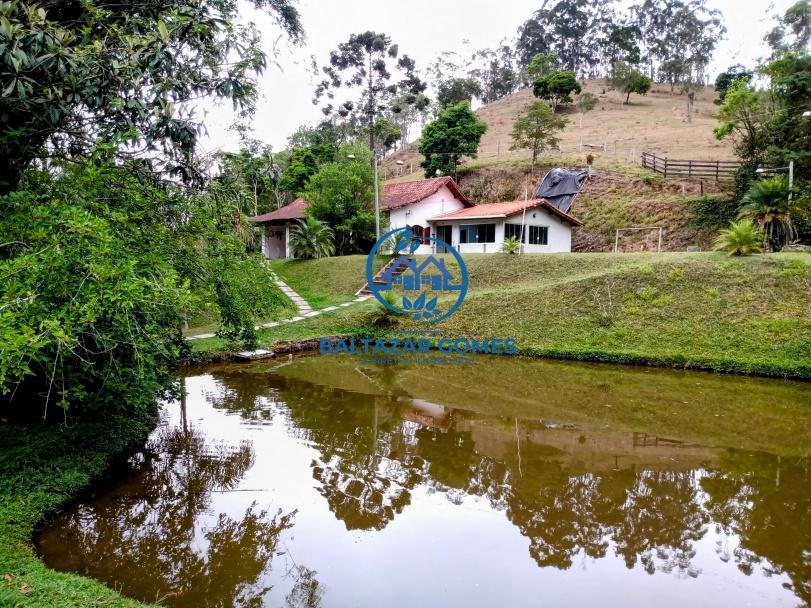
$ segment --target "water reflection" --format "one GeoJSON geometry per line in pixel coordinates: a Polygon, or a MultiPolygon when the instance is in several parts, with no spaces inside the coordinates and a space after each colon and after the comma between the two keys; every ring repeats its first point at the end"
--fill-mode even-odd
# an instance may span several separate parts
{"type": "Polygon", "coordinates": [[[538,362],[511,362],[512,393],[499,393],[502,378],[488,361],[491,386],[465,384],[455,373],[475,380],[484,365],[444,371],[444,382],[397,367],[357,368],[353,362],[304,359],[272,370],[267,366],[225,366],[198,378],[190,429],[168,426],[158,431],[143,454],[133,459],[129,475],[57,520],[38,541],[48,564],[98,577],[142,599],[161,597],[174,606],[270,606],[411,605],[491,605],[491,600],[474,589],[476,569],[502,560],[516,576],[513,581],[487,580],[506,605],[529,605],[536,576],[565,587],[568,595],[600,605],[611,603],[602,586],[610,579],[640,590],[638,600],[623,596],[625,605],[649,605],[642,576],[655,575],[658,605],[702,604],[710,594],[723,598],[715,605],[793,606],[811,603],[811,489],[808,458],[796,445],[810,445],[809,385],[744,380],[745,399],[736,387],[741,379],[657,372],[639,377],[660,387],[655,401],[623,402],[620,392],[639,398],[629,385],[636,372],[565,364],[546,367],[538,362]],[[777,390],[789,425],[771,410],[769,425],[746,437],[740,420],[714,420],[718,411],[753,410],[764,401],[772,401],[777,390]],[[431,551],[447,565],[445,575],[432,578],[418,559],[434,559],[409,541],[431,542],[431,551]],[[659,436],[660,429],[679,433],[671,409],[678,400],[691,415],[682,435],[659,436]],[[549,389],[552,369],[556,387],[569,375],[571,407],[549,389]],[[383,594],[416,577],[423,582],[414,596],[383,594]],[[453,517],[447,529],[421,536],[431,520],[453,517]],[[746,449],[766,442],[784,456],[746,449]],[[526,540],[522,551],[509,539],[511,528],[526,540]],[[145,582],[127,585],[133,571],[145,582]],[[602,396],[613,401],[598,415],[602,396]],[[381,556],[396,558],[396,573],[381,556]],[[527,550],[535,570],[525,570],[527,550]],[[237,439],[251,431],[253,444],[237,439]],[[737,449],[724,441],[737,434],[737,449]],[[495,538],[483,554],[477,546],[495,538]]]}
{"type": "Polygon", "coordinates": [[[61,567],[115,583],[125,593],[131,593],[148,580],[150,597],[141,595],[141,599],[164,599],[175,606],[261,606],[269,587],[263,584],[260,575],[267,570],[281,532],[292,525],[292,514],[269,514],[251,502],[238,517],[231,517],[223,513],[213,516],[208,511],[212,493],[234,489],[254,461],[252,447],[246,442],[234,446],[209,442],[199,430],[161,427],[142,453],[131,459],[129,474],[123,482],[115,484],[91,502],[83,503],[60,519],[59,527],[46,530],[39,539],[40,545],[61,567]],[[135,586],[130,587],[131,576],[136,579],[135,586]]]}

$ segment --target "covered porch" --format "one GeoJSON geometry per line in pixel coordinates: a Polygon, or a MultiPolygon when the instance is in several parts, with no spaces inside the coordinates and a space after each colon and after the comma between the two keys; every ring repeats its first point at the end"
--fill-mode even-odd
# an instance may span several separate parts
{"type": "Polygon", "coordinates": [[[303,219],[307,203],[304,199],[300,198],[281,208],[271,212],[249,218],[262,228],[261,250],[263,255],[268,259],[281,259],[294,257],[290,245],[290,234],[292,227],[296,225],[298,221],[303,219]]]}

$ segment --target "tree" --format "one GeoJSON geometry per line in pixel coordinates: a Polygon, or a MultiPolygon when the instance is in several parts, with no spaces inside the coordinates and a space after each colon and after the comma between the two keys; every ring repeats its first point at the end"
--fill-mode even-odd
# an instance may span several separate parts
{"type": "Polygon", "coordinates": [[[764,39],[777,55],[782,52],[789,51],[801,52],[808,49],[811,38],[811,0],[799,0],[787,9],[783,16],[775,16],[776,26],[765,35],[764,39]]]}
{"type": "Polygon", "coordinates": [[[428,124],[423,130],[418,150],[425,158],[421,164],[425,171],[426,177],[434,177],[439,173],[447,175],[455,174],[457,165],[462,156],[475,158],[481,138],[487,129],[487,125],[473,113],[468,103],[462,102],[442,110],[434,121],[428,124]]]}
{"type": "Polygon", "coordinates": [[[321,166],[334,160],[336,155],[335,149],[329,144],[318,144],[306,148],[294,149],[291,154],[288,165],[284,171],[279,181],[280,189],[297,195],[306,188],[310,178],[315,175],[321,166]]]}
{"type": "Polygon", "coordinates": [[[753,71],[747,70],[742,64],[735,64],[717,76],[714,86],[714,90],[719,93],[720,102],[723,102],[727,91],[735,81],[742,79],[748,84],[752,79],[754,75],[753,71]]]}
{"type": "Polygon", "coordinates": [[[646,95],[652,84],[651,79],[640,72],[632,68],[627,64],[623,62],[618,62],[614,67],[611,74],[610,85],[614,88],[627,95],[624,104],[628,104],[632,93],[642,95],[646,95]]]}
{"type": "Polygon", "coordinates": [[[783,176],[777,176],[754,182],[743,199],[743,204],[740,210],[739,218],[756,222],[763,230],[766,239],[772,251],[778,251],[796,238],[796,231],[793,224],[792,219],[803,212],[805,204],[798,198],[791,198],[788,180],[783,176]]]}
{"type": "Polygon", "coordinates": [[[631,8],[632,22],[638,28],[642,45],[641,60],[648,65],[651,81],[655,78],[658,67],[665,62],[677,60],[683,69],[676,74],[694,83],[703,82],[706,70],[716,46],[726,31],[719,11],[707,8],[707,0],[645,0],[631,8]]]}
{"type": "Polygon", "coordinates": [[[660,82],[667,82],[670,86],[670,94],[673,95],[677,84],[681,83],[687,72],[687,67],[682,59],[671,59],[662,62],[659,66],[658,75],[660,82]]]}
{"type": "Polygon", "coordinates": [[[339,255],[366,252],[374,241],[375,228],[374,217],[374,177],[371,165],[372,153],[363,146],[356,144],[347,144],[341,148],[334,161],[321,166],[316,174],[311,177],[302,195],[308,201],[307,216],[318,220],[331,228],[335,237],[335,252],[339,255]]]}
{"type": "Polygon", "coordinates": [[[301,148],[305,148],[322,145],[330,145],[337,151],[341,145],[347,143],[354,134],[350,124],[329,119],[320,121],[316,126],[300,125],[288,139],[288,144],[291,149],[301,148]]]}
{"type": "Polygon", "coordinates": [[[374,138],[377,143],[378,150],[381,154],[385,154],[390,150],[395,147],[397,142],[401,140],[403,134],[400,126],[393,120],[386,116],[381,116],[375,123],[374,129],[375,131],[374,138]]]}
{"type": "Polygon", "coordinates": [[[503,40],[496,49],[483,49],[473,54],[472,61],[468,69],[468,74],[477,81],[482,91],[480,97],[483,103],[487,104],[512,93],[518,88],[519,80],[514,61],[514,54],[510,45],[503,40]]]}
{"type": "Polygon", "coordinates": [[[390,108],[391,100],[399,93],[405,93],[410,103],[415,103],[426,88],[425,83],[418,77],[414,61],[406,55],[399,56],[399,47],[384,33],[368,31],[358,34],[352,34],[347,42],[341,43],[330,55],[330,65],[321,68],[326,77],[316,88],[314,103],[318,103],[325,95],[328,101],[322,110],[327,117],[336,112],[341,117],[357,116],[361,118],[367,129],[370,150],[375,150],[375,121],[380,114],[390,108]],[[336,89],[346,88],[357,93],[354,99],[346,100],[335,108],[333,104],[336,89]],[[394,74],[399,74],[400,80],[391,83],[394,74]]]}
{"type": "Polygon", "coordinates": [[[472,103],[473,98],[482,97],[483,93],[481,85],[475,80],[471,78],[454,78],[440,83],[437,92],[437,105],[440,110],[459,103],[464,102],[472,103]]]}
{"type": "Polygon", "coordinates": [[[519,29],[516,47],[520,65],[525,68],[529,66],[534,56],[552,51],[556,53],[564,70],[571,71],[579,75],[591,73],[600,61],[598,32],[611,22],[611,6],[614,0],[559,0],[548,8],[546,2],[519,29]]]}
{"type": "Polygon", "coordinates": [[[578,97],[576,103],[579,115],[580,127],[582,129],[584,114],[594,109],[600,99],[595,95],[588,92],[582,92],[578,97]]]}
{"type": "Polygon", "coordinates": [[[305,259],[314,259],[332,256],[335,251],[333,230],[312,216],[299,221],[297,225],[292,228],[290,235],[290,246],[296,258],[305,259]]]}
{"type": "Polygon", "coordinates": [[[230,185],[239,199],[240,211],[246,214],[255,215],[277,207],[279,202],[277,186],[281,176],[281,167],[275,160],[271,147],[255,141],[247,141],[238,153],[222,152],[217,155],[220,166],[220,175],[216,178],[221,182],[230,185]]]}
{"type": "MultiPolygon", "coordinates": [[[[137,156],[155,171],[164,170],[188,180],[200,178],[191,161],[200,125],[184,107],[193,100],[210,95],[231,100],[236,108],[250,113],[256,93],[255,75],[264,68],[266,59],[255,31],[240,25],[232,0],[203,0],[193,3],[182,0],[134,0],[123,3],[40,1],[35,4],[20,0],[0,4],[0,80],[0,195],[12,191],[33,159],[87,156],[97,141],[125,141],[131,145],[117,147],[119,156],[137,156]]],[[[267,9],[293,41],[303,38],[297,11],[288,0],[253,0],[254,7],[267,9]]]]}
{"type": "Polygon", "coordinates": [[[430,100],[425,94],[418,94],[415,97],[408,93],[401,93],[392,99],[390,106],[390,111],[386,117],[400,128],[400,135],[399,140],[402,147],[405,147],[411,139],[410,137],[411,127],[420,120],[424,124],[431,104],[430,100]]]}
{"type": "Polygon", "coordinates": [[[559,63],[559,58],[556,52],[551,51],[543,53],[539,53],[534,56],[529,64],[525,69],[527,75],[531,82],[538,78],[544,77],[555,69],[556,69],[559,63]]]}
{"type": "Polygon", "coordinates": [[[764,96],[760,93],[751,89],[746,79],[740,79],[733,82],[726,91],[723,102],[718,111],[718,119],[722,124],[714,130],[714,134],[717,139],[722,140],[728,137],[732,138],[737,156],[746,161],[750,161],[755,165],[760,163],[764,155],[768,139],[768,135],[764,125],[764,119],[766,112],[764,96]]]}
{"type": "Polygon", "coordinates": [[[761,69],[762,73],[770,78],[769,96],[772,106],[764,121],[765,130],[768,134],[768,142],[765,156],[767,162],[773,166],[787,166],[790,161],[794,161],[796,173],[806,177],[811,171],[811,120],[803,114],[810,108],[808,104],[811,97],[811,54],[788,51],[761,69]]]}
{"type": "Polygon", "coordinates": [[[545,150],[556,148],[560,141],[556,134],[566,126],[568,120],[555,114],[544,102],[535,102],[528,107],[526,114],[520,116],[515,120],[511,135],[513,142],[510,150],[530,149],[532,153],[532,164],[533,168],[539,154],[545,150]]]}
{"type": "Polygon", "coordinates": [[[572,103],[572,99],[570,95],[573,93],[580,93],[582,89],[573,72],[553,71],[542,77],[535,80],[533,84],[533,92],[535,96],[550,101],[553,112],[562,104],[572,103]]]}
{"type": "Polygon", "coordinates": [[[612,67],[618,62],[624,62],[633,65],[638,64],[641,60],[641,52],[637,42],[641,34],[638,27],[632,24],[616,24],[611,23],[606,29],[608,34],[605,43],[605,52],[608,62],[608,66],[612,67]]]}

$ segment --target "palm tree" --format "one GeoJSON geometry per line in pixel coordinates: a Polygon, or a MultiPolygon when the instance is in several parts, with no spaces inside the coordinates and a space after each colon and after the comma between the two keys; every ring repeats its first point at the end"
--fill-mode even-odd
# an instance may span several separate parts
{"type": "Polygon", "coordinates": [[[804,204],[796,198],[792,201],[789,196],[790,191],[787,179],[781,175],[755,182],[743,197],[743,203],[739,215],[740,219],[754,220],[763,230],[765,238],[771,250],[778,251],[796,238],[796,230],[792,222],[792,216],[798,215],[804,204]]]}
{"type": "Polygon", "coordinates": [[[334,254],[334,234],[332,229],[317,219],[309,217],[304,220],[299,220],[298,225],[292,228],[290,236],[290,245],[296,258],[308,259],[328,257],[334,254]]]}
{"type": "Polygon", "coordinates": [[[715,243],[715,249],[725,251],[731,256],[735,255],[740,256],[749,255],[755,253],[760,253],[762,249],[763,237],[762,231],[750,220],[739,220],[739,221],[731,223],[729,228],[721,231],[715,243]]]}

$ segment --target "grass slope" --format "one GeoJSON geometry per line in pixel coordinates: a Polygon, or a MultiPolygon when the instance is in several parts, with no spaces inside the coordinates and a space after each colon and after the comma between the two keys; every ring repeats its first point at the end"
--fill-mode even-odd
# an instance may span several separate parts
{"type": "MultiPolygon", "coordinates": [[[[551,357],[661,365],[811,379],[811,257],[806,254],[774,254],[732,259],[717,253],[673,254],[570,254],[513,256],[503,255],[471,255],[464,257],[470,274],[470,290],[460,311],[436,327],[445,334],[475,337],[515,337],[522,353],[551,357]]],[[[278,340],[368,331],[376,316],[374,304],[367,304],[261,333],[264,345],[278,340]]],[[[295,280],[306,283],[308,273],[345,278],[343,288],[335,278],[329,285],[331,297],[342,292],[347,297],[356,290],[364,256],[297,263],[295,280]],[[341,268],[341,272],[330,273],[332,265],[341,268]]],[[[194,345],[204,350],[222,346],[212,342],[194,345]]],[[[412,329],[418,326],[400,320],[398,329],[412,329]]]]}
{"type": "MultiPolygon", "coordinates": [[[[285,259],[272,261],[271,267],[289,286],[306,300],[315,309],[339,304],[350,300],[365,282],[366,256],[342,256],[312,260],[285,259]]],[[[373,264],[375,271],[379,270],[389,258],[378,257],[373,264]]]]}
{"type": "MultiPolygon", "coordinates": [[[[584,92],[589,92],[598,96],[599,101],[595,109],[584,115],[582,128],[579,115],[573,107],[564,108],[562,114],[570,120],[560,136],[559,148],[563,154],[581,153],[580,143],[608,147],[606,152],[591,150],[595,155],[637,160],[644,150],[673,159],[736,160],[730,141],[719,142],[713,135],[713,129],[718,126],[715,116],[718,107],[713,103],[717,96],[712,87],[705,87],[697,93],[692,123],[686,120],[686,96],[670,93],[669,86],[656,84],[646,96],[631,95],[631,104],[624,104],[624,96],[615,91],[609,91],[605,79],[589,79],[582,82],[584,92]]],[[[523,160],[531,157],[529,150],[510,150],[512,140],[510,135],[515,119],[526,110],[527,106],[537,100],[529,88],[502,98],[477,110],[477,115],[489,126],[478,147],[478,160],[483,161],[523,160]]],[[[386,159],[383,166],[387,178],[417,169],[423,157],[416,152],[417,144],[410,144],[407,148],[386,159]],[[395,165],[399,159],[404,165],[395,165]]]]}
{"type": "MultiPolygon", "coordinates": [[[[697,180],[667,179],[630,161],[598,156],[593,163],[593,172],[574,201],[570,213],[585,223],[573,231],[573,251],[613,251],[615,229],[633,226],[663,226],[662,251],[685,251],[690,244],[708,249],[717,229],[726,226],[728,191],[729,183],[716,183],[708,179],[702,184],[697,180]],[[695,214],[694,203],[704,199],[714,221],[709,225],[695,214]]],[[[548,155],[541,157],[533,168],[528,160],[473,160],[459,169],[457,180],[464,192],[478,203],[522,200],[527,192],[531,196],[544,175],[554,167],[586,167],[584,155],[548,155]]],[[[656,251],[659,231],[652,230],[641,232],[624,232],[618,248],[625,252],[656,251]]],[[[394,181],[402,181],[419,176],[414,175],[394,181]]]]}
{"type": "Polygon", "coordinates": [[[141,444],[154,426],[154,419],[101,420],[92,424],[79,424],[62,430],[55,425],[7,423],[0,425],[0,443],[2,450],[0,461],[0,577],[0,607],[110,607],[133,608],[144,605],[136,601],[124,598],[99,582],[77,575],[49,570],[36,556],[31,541],[35,528],[43,518],[76,495],[94,479],[102,474],[118,456],[141,444]]]}

